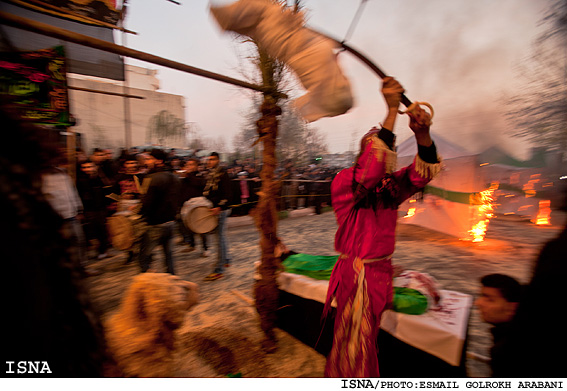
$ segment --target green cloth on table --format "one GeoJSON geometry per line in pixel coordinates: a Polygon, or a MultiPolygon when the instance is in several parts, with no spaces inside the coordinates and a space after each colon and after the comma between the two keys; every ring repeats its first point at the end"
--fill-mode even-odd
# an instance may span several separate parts
{"type": "MultiPolygon", "coordinates": [[[[282,262],[285,272],[302,275],[318,280],[329,280],[334,266],[338,259],[338,255],[332,256],[313,255],[300,253],[291,255],[282,262]]],[[[414,289],[399,287],[394,287],[393,310],[397,312],[413,315],[419,315],[427,312],[427,297],[414,289]]]]}
{"type": "Polygon", "coordinates": [[[427,311],[428,303],[427,297],[418,291],[414,289],[402,287],[394,287],[393,307],[392,309],[397,312],[413,315],[421,315],[427,311]]]}
{"type": "Polygon", "coordinates": [[[299,253],[291,255],[282,262],[285,272],[303,275],[318,280],[329,280],[334,266],[338,259],[338,255],[334,256],[311,255],[299,253]]]}

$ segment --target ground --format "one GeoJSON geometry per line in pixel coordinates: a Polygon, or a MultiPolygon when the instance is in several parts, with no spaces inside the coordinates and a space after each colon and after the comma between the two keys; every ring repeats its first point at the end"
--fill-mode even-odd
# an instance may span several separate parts
{"type": "MultiPolygon", "coordinates": [[[[246,216],[231,219],[228,234],[232,262],[223,279],[211,282],[203,282],[204,277],[212,272],[216,258],[216,241],[212,235],[210,239],[211,256],[207,258],[200,257],[200,248],[190,253],[184,252],[184,246],[176,244],[174,250],[177,276],[200,285],[201,302],[188,313],[185,326],[179,332],[183,347],[191,349],[191,339],[201,338],[201,347],[212,342],[201,337],[205,329],[214,336],[217,351],[231,349],[237,352],[236,356],[216,364],[217,373],[239,367],[248,370],[242,376],[293,377],[322,377],[325,358],[286,333],[278,329],[279,350],[271,355],[261,355],[259,347],[262,336],[254,308],[251,304],[254,266],[260,255],[257,229],[248,223],[246,216]],[[243,358],[247,350],[257,352],[257,368],[238,363],[240,350],[243,358]]],[[[525,283],[530,279],[532,266],[542,245],[558,234],[565,220],[565,214],[556,215],[554,226],[537,226],[516,216],[496,216],[490,223],[484,243],[474,243],[461,241],[451,236],[408,224],[398,224],[397,245],[393,262],[408,269],[429,273],[439,281],[441,288],[476,295],[479,288],[479,277],[489,273],[502,273],[510,275],[525,283]]],[[[278,234],[290,249],[311,254],[336,255],[333,247],[336,224],[332,211],[319,215],[302,213],[279,222],[278,234]]],[[[96,266],[104,272],[88,279],[93,299],[106,318],[117,306],[132,277],[140,272],[137,263],[124,264],[125,254],[116,250],[113,256],[98,262],[96,266]]],[[[481,321],[477,310],[473,309],[469,325],[469,338],[468,351],[487,356],[491,340],[488,326],[481,321]]],[[[208,363],[189,361],[179,375],[200,377],[213,376],[209,363],[220,358],[212,356],[208,363]],[[193,365],[202,369],[193,371],[189,367],[193,365]]],[[[469,359],[467,363],[468,376],[485,377],[490,373],[486,365],[469,359]]],[[[159,247],[155,253],[152,267],[159,272],[165,271],[159,247]]]]}

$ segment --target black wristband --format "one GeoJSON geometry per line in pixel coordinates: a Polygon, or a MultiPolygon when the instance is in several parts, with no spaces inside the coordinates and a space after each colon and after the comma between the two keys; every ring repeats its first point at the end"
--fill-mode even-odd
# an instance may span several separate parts
{"type": "Polygon", "coordinates": [[[418,144],[418,154],[419,156],[424,162],[432,164],[439,163],[439,161],[437,155],[436,147],[434,143],[427,147],[418,144]]]}

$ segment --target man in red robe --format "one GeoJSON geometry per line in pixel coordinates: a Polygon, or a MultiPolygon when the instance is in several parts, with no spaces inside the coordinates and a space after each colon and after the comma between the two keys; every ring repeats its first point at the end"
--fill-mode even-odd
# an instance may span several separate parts
{"type": "Polygon", "coordinates": [[[337,309],[335,321],[333,347],[327,359],[325,375],[329,377],[378,377],[379,373],[376,342],[382,313],[392,303],[392,267],[391,260],[394,249],[398,205],[424,187],[440,170],[440,161],[429,132],[431,115],[418,107],[410,114],[410,127],[414,133],[418,146],[418,154],[410,166],[395,171],[396,161],[394,127],[403,90],[402,86],[393,78],[385,78],[382,89],[388,108],[388,113],[381,130],[373,128],[362,138],[360,153],[354,166],[338,173],[331,185],[332,203],[339,226],[335,238],[335,249],[341,253],[331,275],[324,314],[328,311],[332,301],[336,299],[337,309]]]}

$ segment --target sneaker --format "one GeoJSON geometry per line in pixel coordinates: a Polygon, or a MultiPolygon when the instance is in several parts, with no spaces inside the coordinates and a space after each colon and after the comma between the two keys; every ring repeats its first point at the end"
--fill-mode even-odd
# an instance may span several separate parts
{"type": "Polygon", "coordinates": [[[205,277],[204,281],[213,281],[219,279],[223,277],[223,274],[221,273],[212,273],[205,277]]]}
{"type": "Polygon", "coordinates": [[[210,256],[210,252],[207,250],[206,250],[201,253],[201,257],[208,257],[210,256]]]}

